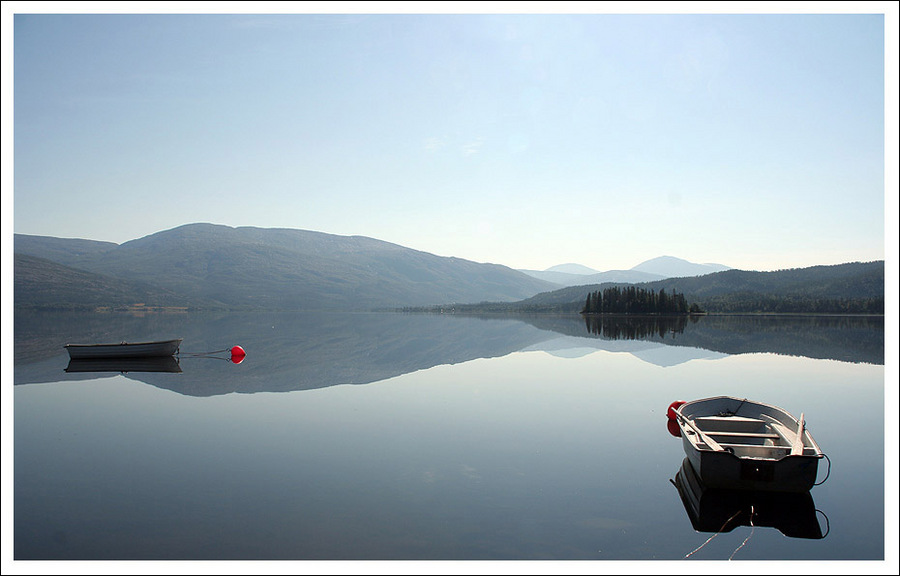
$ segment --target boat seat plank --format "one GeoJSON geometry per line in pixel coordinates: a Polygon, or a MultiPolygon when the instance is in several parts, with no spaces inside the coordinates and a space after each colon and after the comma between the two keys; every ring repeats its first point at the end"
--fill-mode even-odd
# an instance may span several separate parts
{"type": "Polygon", "coordinates": [[[715,437],[720,437],[724,436],[729,437],[756,438],[778,439],[782,437],[775,433],[765,433],[743,432],[712,431],[706,430],[705,429],[704,431],[707,435],[715,437]]]}
{"type": "Polygon", "coordinates": [[[762,449],[765,448],[770,448],[787,450],[791,450],[791,446],[782,444],[776,445],[750,444],[737,443],[721,442],[720,445],[724,447],[728,447],[729,446],[734,447],[741,446],[739,447],[756,448],[762,449]]]}
{"type": "Polygon", "coordinates": [[[739,457],[748,458],[779,459],[790,454],[791,446],[771,446],[757,445],[737,444],[721,443],[723,449],[731,448],[739,457]]]}
{"type": "Polygon", "coordinates": [[[774,444],[770,445],[762,444],[757,444],[735,443],[723,442],[719,444],[724,448],[739,448],[753,451],[772,450],[781,450],[787,452],[791,450],[792,447],[781,444],[774,444]]]}
{"type": "Polygon", "coordinates": [[[755,418],[734,415],[730,416],[707,416],[697,417],[694,421],[701,422],[748,422],[752,423],[765,424],[765,421],[755,418]]]}

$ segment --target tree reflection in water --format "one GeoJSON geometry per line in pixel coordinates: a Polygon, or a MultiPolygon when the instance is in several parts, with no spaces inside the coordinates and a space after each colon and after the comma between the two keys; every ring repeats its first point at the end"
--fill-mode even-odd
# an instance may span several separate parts
{"type": "Polygon", "coordinates": [[[684,333],[686,325],[690,322],[696,323],[700,317],[683,315],[671,316],[627,315],[585,315],[584,318],[588,332],[592,334],[615,340],[625,339],[629,340],[644,339],[655,336],[661,338],[672,337],[684,333]]]}

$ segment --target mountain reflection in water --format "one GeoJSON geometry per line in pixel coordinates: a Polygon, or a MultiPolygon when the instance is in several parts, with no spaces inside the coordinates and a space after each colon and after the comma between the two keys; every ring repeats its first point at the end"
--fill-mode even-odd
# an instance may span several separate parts
{"type": "Polygon", "coordinates": [[[184,374],[131,372],[128,377],[190,396],[208,396],[231,393],[280,392],[375,382],[436,366],[499,357],[523,350],[543,350],[561,356],[564,346],[585,353],[601,350],[630,353],[652,363],[650,349],[666,350],[666,359],[658,365],[671,365],[697,358],[750,353],[768,353],[869,364],[884,364],[884,317],[701,316],[688,318],[586,317],[567,315],[476,316],[390,313],[316,313],[159,314],[140,316],[125,314],[32,313],[18,311],[15,318],[15,384],[105,377],[113,374],[66,372],[65,343],[75,341],[153,340],[174,337],[184,338],[180,367],[184,374]],[[240,365],[190,355],[232,346],[241,345],[247,352],[247,360],[240,365]]]}

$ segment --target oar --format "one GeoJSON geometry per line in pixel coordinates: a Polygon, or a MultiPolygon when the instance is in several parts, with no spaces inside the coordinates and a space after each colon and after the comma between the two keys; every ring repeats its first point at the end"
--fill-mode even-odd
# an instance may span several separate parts
{"type": "Polygon", "coordinates": [[[798,430],[796,436],[793,440],[792,444],[791,455],[802,455],[804,447],[803,439],[803,435],[805,426],[804,415],[802,412],[799,419],[799,423],[798,430]]]}
{"type": "Polygon", "coordinates": [[[701,440],[714,450],[719,451],[724,451],[724,448],[714,440],[707,435],[691,420],[684,416],[677,410],[675,412],[678,417],[689,426],[700,436],[701,440]]]}

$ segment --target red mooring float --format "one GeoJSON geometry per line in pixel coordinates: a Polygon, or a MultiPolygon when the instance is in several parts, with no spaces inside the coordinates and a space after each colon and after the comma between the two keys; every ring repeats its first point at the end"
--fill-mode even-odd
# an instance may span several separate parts
{"type": "Polygon", "coordinates": [[[679,424],[674,420],[667,420],[667,429],[669,433],[673,436],[677,438],[681,438],[681,432],[679,424]]]}
{"type": "Polygon", "coordinates": [[[675,412],[678,408],[686,403],[685,401],[673,401],[669,406],[667,410],[667,416],[669,420],[675,421],[678,418],[675,412]]]}

